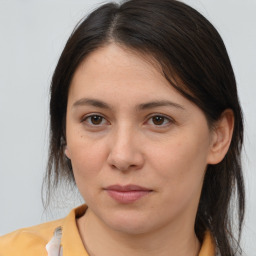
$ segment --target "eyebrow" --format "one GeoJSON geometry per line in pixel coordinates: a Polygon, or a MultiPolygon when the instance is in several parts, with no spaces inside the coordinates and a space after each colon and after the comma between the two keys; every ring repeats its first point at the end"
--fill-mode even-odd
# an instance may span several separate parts
{"type": "MultiPolygon", "coordinates": [[[[183,106],[179,104],[175,103],[171,101],[165,100],[157,100],[155,101],[149,102],[140,104],[136,106],[136,109],[139,110],[143,110],[155,108],[157,107],[170,106],[178,109],[185,110],[183,106]]],[[[88,98],[82,98],[74,103],[72,107],[85,106],[93,106],[98,108],[107,109],[109,110],[113,108],[112,107],[106,103],[100,100],[88,98]]]]}
{"type": "Polygon", "coordinates": [[[111,108],[108,104],[104,102],[99,100],[86,98],[83,98],[79,100],[74,103],[72,107],[84,106],[88,105],[90,106],[94,106],[100,108],[107,109],[111,109],[111,108]]]}
{"type": "Polygon", "coordinates": [[[153,108],[158,107],[169,106],[184,110],[185,110],[184,107],[179,104],[175,103],[171,101],[165,100],[158,100],[156,101],[149,102],[147,103],[139,104],[137,108],[140,110],[150,109],[153,108]]]}

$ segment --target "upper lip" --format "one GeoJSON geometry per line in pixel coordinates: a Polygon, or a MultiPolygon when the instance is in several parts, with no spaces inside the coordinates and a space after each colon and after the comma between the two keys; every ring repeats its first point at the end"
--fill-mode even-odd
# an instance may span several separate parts
{"type": "Polygon", "coordinates": [[[130,184],[126,185],[122,185],[116,184],[117,185],[112,185],[105,188],[105,190],[111,190],[124,192],[131,191],[152,191],[151,189],[147,188],[137,185],[130,184]]]}

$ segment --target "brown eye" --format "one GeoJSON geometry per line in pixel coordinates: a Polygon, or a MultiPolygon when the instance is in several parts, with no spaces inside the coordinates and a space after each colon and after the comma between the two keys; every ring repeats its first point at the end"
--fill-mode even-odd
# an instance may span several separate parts
{"type": "Polygon", "coordinates": [[[105,124],[106,121],[105,118],[99,115],[89,115],[91,116],[87,116],[84,120],[86,122],[90,125],[93,126],[97,126],[105,124]]]}
{"type": "Polygon", "coordinates": [[[94,115],[90,117],[90,120],[93,125],[98,125],[102,123],[103,117],[95,115],[94,115]]]}
{"type": "Polygon", "coordinates": [[[152,116],[152,121],[154,125],[160,125],[164,124],[166,118],[162,116],[154,116],[153,118],[152,116]]]}
{"type": "Polygon", "coordinates": [[[148,124],[155,126],[162,127],[164,127],[170,124],[171,123],[173,123],[172,119],[162,115],[154,115],[156,116],[152,116],[148,121],[148,124]]]}

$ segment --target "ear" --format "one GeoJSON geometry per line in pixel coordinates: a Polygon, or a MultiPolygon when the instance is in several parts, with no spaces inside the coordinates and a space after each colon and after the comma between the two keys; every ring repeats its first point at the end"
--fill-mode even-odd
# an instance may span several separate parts
{"type": "Polygon", "coordinates": [[[64,151],[64,155],[65,153],[66,157],[70,159],[70,153],[66,144],[64,151]]]}
{"type": "Polygon", "coordinates": [[[222,161],[228,151],[231,141],[233,133],[234,125],[234,115],[232,110],[230,109],[226,109],[221,115],[220,119],[215,123],[212,133],[211,147],[210,150],[208,157],[208,164],[217,164],[222,161]]]}

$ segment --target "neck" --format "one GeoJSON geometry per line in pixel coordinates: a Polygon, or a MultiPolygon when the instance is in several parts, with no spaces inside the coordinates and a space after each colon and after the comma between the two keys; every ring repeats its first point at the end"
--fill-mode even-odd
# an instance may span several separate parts
{"type": "Polygon", "coordinates": [[[88,209],[85,215],[78,220],[78,227],[82,240],[87,251],[90,256],[99,256],[104,255],[119,256],[121,255],[126,256],[130,255],[137,256],[149,256],[153,255],[164,256],[168,256],[172,255],[179,256],[197,256],[200,249],[200,244],[194,232],[193,225],[191,232],[188,232],[187,224],[177,225],[173,228],[167,227],[145,234],[128,234],[113,230],[105,225],[88,209]]]}

